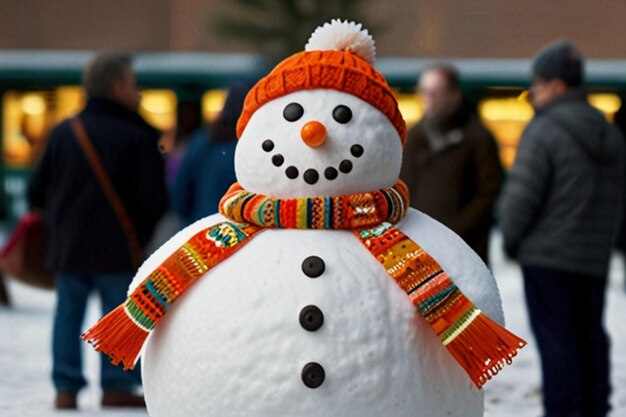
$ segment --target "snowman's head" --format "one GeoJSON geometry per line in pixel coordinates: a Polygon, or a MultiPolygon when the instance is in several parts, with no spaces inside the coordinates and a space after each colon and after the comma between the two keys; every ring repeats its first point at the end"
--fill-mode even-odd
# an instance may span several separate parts
{"type": "Polygon", "coordinates": [[[249,93],[238,126],[239,141],[235,156],[235,167],[238,181],[246,190],[281,198],[338,195],[369,191],[392,186],[398,179],[402,159],[405,125],[392,92],[384,79],[368,61],[373,61],[374,49],[373,40],[360,25],[335,20],[315,31],[304,52],[292,56],[281,63],[267,76],[257,83],[249,93]]]}

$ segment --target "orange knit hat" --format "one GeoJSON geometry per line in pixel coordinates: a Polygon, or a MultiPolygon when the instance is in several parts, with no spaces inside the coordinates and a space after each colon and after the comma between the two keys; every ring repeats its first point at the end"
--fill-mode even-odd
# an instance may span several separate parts
{"type": "Polygon", "coordinates": [[[315,30],[303,52],[297,53],[285,59],[251,89],[246,98],[243,110],[237,125],[237,136],[240,137],[254,112],[263,105],[274,99],[299,90],[312,89],[333,89],[354,95],[374,106],[384,113],[394,126],[404,145],[406,134],[406,126],[398,107],[395,96],[384,78],[372,65],[375,53],[374,42],[366,30],[361,30],[361,25],[336,19],[315,30]]]}

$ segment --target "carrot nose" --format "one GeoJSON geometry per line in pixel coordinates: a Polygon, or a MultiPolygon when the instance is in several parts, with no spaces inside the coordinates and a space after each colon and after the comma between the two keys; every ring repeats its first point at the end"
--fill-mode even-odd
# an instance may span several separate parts
{"type": "Polygon", "coordinates": [[[302,127],[301,132],[301,136],[304,143],[311,147],[318,147],[322,145],[326,140],[327,134],[325,126],[321,123],[317,121],[309,121],[302,127]]]}

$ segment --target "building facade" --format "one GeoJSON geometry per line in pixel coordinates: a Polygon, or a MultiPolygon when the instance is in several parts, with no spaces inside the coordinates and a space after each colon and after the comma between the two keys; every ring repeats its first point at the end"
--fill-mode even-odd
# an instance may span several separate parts
{"type": "MultiPolygon", "coordinates": [[[[626,58],[626,5],[624,0],[571,0],[508,2],[497,0],[474,2],[459,0],[369,0],[362,3],[362,15],[369,16],[363,23],[373,29],[380,56],[438,57],[528,57],[552,39],[568,38],[578,45],[588,58],[626,58]]],[[[65,0],[59,3],[40,0],[0,0],[0,49],[69,49],[155,51],[237,51],[254,52],[252,47],[242,42],[224,41],[211,32],[210,21],[225,9],[233,10],[235,3],[216,0],[120,0],[103,1],[89,0],[65,0]]]]}

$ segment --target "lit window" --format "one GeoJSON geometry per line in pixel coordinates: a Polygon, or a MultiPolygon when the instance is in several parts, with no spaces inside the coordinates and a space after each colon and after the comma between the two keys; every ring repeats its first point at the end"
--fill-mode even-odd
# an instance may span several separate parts
{"type": "Polygon", "coordinates": [[[517,96],[495,97],[485,98],[479,102],[478,109],[481,119],[494,136],[498,145],[499,153],[501,161],[506,170],[510,169],[514,161],[518,142],[525,127],[534,114],[532,107],[526,99],[526,94],[523,93],[517,96]]]}
{"type": "Polygon", "coordinates": [[[75,115],[84,107],[85,101],[85,94],[83,88],[79,86],[63,86],[55,89],[55,113],[53,117],[55,122],[58,123],[67,118],[75,115]]]}
{"type": "Polygon", "coordinates": [[[414,94],[402,93],[398,93],[396,96],[398,103],[400,111],[406,123],[408,129],[418,122],[423,116],[423,106],[421,101],[418,95],[414,94]]]}
{"type": "Polygon", "coordinates": [[[84,101],[84,96],[80,87],[72,86],[63,86],[53,90],[41,91],[9,91],[4,94],[3,101],[2,127],[3,131],[3,160],[6,165],[12,167],[29,167],[37,160],[51,128],[66,118],[74,115],[82,108],[84,101]]]}
{"type": "Polygon", "coordinates": [[[206,124],[210,124],[216,120],[224,105],[228,90],[224,89],[216,89],[208,91],[203,95],[202,100],[202,110],[203,120],[206,124]]]}
{"type": "Polygon", "coordinates": [[[37,156],[43,144],[43,140],[52,124],[50,118],[50,105],[49,100],[50,92],[19,92],[11,91],[4,94],[3,102],[3,160],[6,165],[16,167],[30,165],[37,156]]]}
{"type": "Polygon", "coordinates": [[[177,118],[176,110],[177,106],[177,98],[175,93],[170,90],[158,90],[150,89],[141,91],[141,101],[139,110],[139,114],[146,119],[146,121],[158,129],[165,132],[175,130],[177,118]]]}
{"type": "Polygon", "coordinates": [[[614,119],[614,114],[619,110],[622,104],[619,96],[615,94],[603,93],[596,93],[592,94],[589,94],[587,98],[588,102],[599,110],[603,112],[606,118],[612,123],[614,119]]]}

